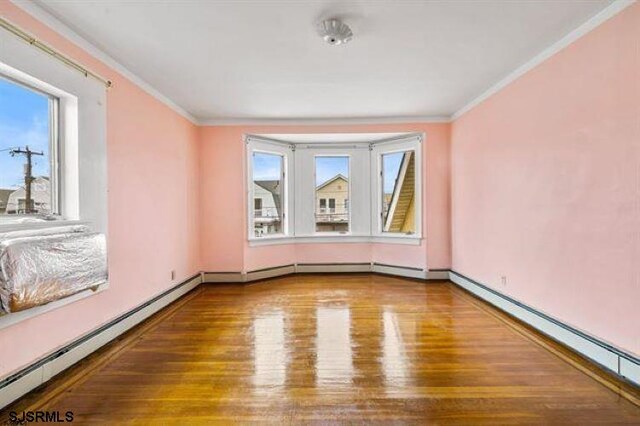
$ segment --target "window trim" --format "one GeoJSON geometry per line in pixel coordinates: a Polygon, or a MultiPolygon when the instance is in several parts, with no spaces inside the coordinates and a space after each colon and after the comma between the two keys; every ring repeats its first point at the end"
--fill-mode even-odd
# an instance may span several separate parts
{"type": "MultiPolygon", "coordinates": [[[[323,158],[347,158],[348,166],[348,193],[351,197],[352,185],[351,172],[352,164],[352,155],[349,153],[343,153],[337,154],[329,152],[331,153],[321,153],[323,154],[314,153],[313,157],[314,169],[314,188],[317,188],[316,182],[317,170],[316,171],[317,165],[316,159],[320,157],[323,158]]],[[[317,220],[315,216],[315,209],[314,207],[313,216],[313,236],[344,236],[353,235],[352,230],[353,230],[352,217],[351,212],[348,212],[348,223],[347,231],[343,232],[339,231],[317,231],[317,220]]],[[[331,198],[324,198],[325,202],[325,214],[331,214],[330,202],[331,198]]],[[[333,198],[334,204],[334,212],[335,214],[336,202],[335,198],[333,198]]],[[[316,197],[314,193],[314,206],[316,197]]]]}
{"type": "Polygon", "coordinates": [[[59,133],[60,123],[60,117],[59,110],[60,98],[53,92],[37,85],[33,84],[33,80],[21,79],[4,71],[0,67],[0,79],[25,89],[36,93],[47,98],[48,108],[48,128],[49,162],[50,202],[50,208],[51,212],[48,214],[27,214],[23,213],[7,214],[0,215],[0,226],[2,230],[9,229],[9,226],[19,224],[24,219],[40,219],[48,221],[57,221],[63,219],[63,213],[60,208],[60,190],[59,183],[61,179],[59,165],[60,137],[59,133]]]}
{"type": "MultiPolygon", "coordinates": [[[[107,233],[108,212],[107,185],[106,110],[106,88],[101,82],[78,75],[74,69],[45,55],[8,33],[0,32],[0,72],[4,77],[58,98],[57,106],[58,124],[56,131],[58,142],[56,170],[59,179],[55,186],[58,191],[58,210],[61,215],[55,220],[24,223],[5,220],[0,221],[0,231],[4,232],[20,229],[35,229],[43,227],[82,222],[89,223],[94,231],[107,233]]],[[[54,182],[51,182],[53,192],[54,182]]]]}
{"type": "Polygon", "coordinates": [[[372,182],[376,182],[372,187],[373,194],[372,201],[377,208],[372,209],[372,236],[378,238],[422,238],[422,197],[423,193],[422,182],[422,165],[424,164],[422,154],[422,143],[423,137],[419,137],[412,140],[405,140],[391,141],[375,145],[372,149],[372,182]],[[389,232],[383,230],[384,225],[383,172],[383,166],[382,159],[383,155],[403,152],[414,151],[415,155],[414,168],[414,184],[415,232],[410,234],[398,232],[389,232]]]}
{"type": "Polygon", "coordinates": [[[290,146],[271,142],[271,141],[245,136],[247,173],[246,172],[247,209],[247,241],[253,241],[272,240],[286,238],[290,236],[290,225],[293,216],[291,198],[293,168],[292,165],[292,147],[290,146]],[[261,237],[255,237],[254,216],[255,208],[254,203],[255,195],[253,187],[253,155],[255,152],[266,154],[282,156],[282,192],[282,233],[271,234],[261,237]]]}
{"type": "MultiPolygon", "coordinates": [[[[422,200],[423,200],[422,170],[424,166],[422,143],[425,139],[424,133],[409,133],[371,142],[324,142],[312,143],[302,138],[299,143],[292,139],[285,141],[274,139],[267,136],[245,134],[247,166],[247,194],[251,197],[252,164],[251,160],[252,146],[259,144],[286,150],[288,156],[287,160],[286,185],[288,191],[287,204],[287,234],[267,237],[253,237],[251,209],[247,207],[247,240],[250,247],[278,244],[339,243],[371,243],[417,245],[422,244],[423,212],[422,200]],[[349,156],[349,233],[331,232],[315,232],[315,216],[312,217],[313,232],[304,232],[304,229],[297,229],[297,225],[302,224],[304,209],[296,213],[294,207],[299,207],[309,199],[305,197],[304,185],[298,180],[304,179],[305,174],[295,174],[295,168],[305,164],[298,156],[303,150],[314,159],[318,156],[333,157],[349,156]],[[380,214],[382,210],[380,169],[381,153],[402,152],[412,149],[415,153],[415,210],[416,232],[412,234],[381,232],[380,214]],[[353,231],[353,213],[354,209],[352,184],[355,177],[353,169],[353,156],[347,150],[365,150],[368,154],[366,167],[359,169],[359,173],[366,169],[365,175],[369,177],[368,182],[362,182],[367,194],[368,213],[366,230],[353,231]]],[[[313,207],[315,211],[318,198],[313,194],[313,207]]],[[[322,135],[318,134],[318,141],[322,140],[322,135]]],[[[315,176],[315,163],[312,175],[315,176]]],[[[313,185],[315,189],[315,179],[313,185]]]]}

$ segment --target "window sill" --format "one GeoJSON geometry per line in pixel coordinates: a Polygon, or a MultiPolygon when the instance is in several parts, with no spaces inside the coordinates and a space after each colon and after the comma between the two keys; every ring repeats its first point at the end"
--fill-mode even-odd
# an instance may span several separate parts
{"type": "Polygon", "coordinates": [[[10,220],[5,220],[4,218],[0,218],[0,232],[6,232],[26,230],[41,229],[64,226],[75,225],[88,225],[90,222],[78,220],[66,220],[62,219],[58,220],[52,220],[32,222],[17,222],[10,220]]]}
{"type": "Polygon", "coordinates": [[[0,330],[20,322],[59,308],[64,306],[101,293],[109,287],[109,283],[107,282],[98,286],[96,290],[87,289],[73,295],[38,306],[12,313],[6,313],[0,309],[0,330]]]}
{"type": "Polygon", "coordinates": [[[329,235],[317,235],[286,237],[269,237],[257,239],[249,239],[248,243],[250,247],[256,247],[273,245],[294,244],[312,244],[335,243],[366,243],[389,244],[412,245],[420,245],[423,239],[418,236],[407,236],[403,235],[383,236],[355,235],[349,235],[331,234],[329,235]]]}

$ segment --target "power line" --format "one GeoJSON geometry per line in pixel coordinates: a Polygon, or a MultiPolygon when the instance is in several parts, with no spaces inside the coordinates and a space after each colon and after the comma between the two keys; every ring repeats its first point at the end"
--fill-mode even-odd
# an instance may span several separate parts
{"type": "Polygon", "coordinates": [[[32,213],[32,208],[31,185],[35,179],[32,175],[32,156],[44,156],[44,153],[30,150],[29,146],[26,146],[24,150],[20,148],[11,149],[9,154],[13,157],[17,155],[25,155],[27,162],[25,165],[24,175],[25,189],[25,213],[32,213]]]}

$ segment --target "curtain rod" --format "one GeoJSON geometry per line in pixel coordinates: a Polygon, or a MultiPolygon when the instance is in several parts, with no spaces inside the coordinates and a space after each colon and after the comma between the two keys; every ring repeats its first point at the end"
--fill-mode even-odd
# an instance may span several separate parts
{"type": "Polygon", "coordinates": [[[0,17],[0,26],[9,32],[20,38],[38,49],[46,53],[65,64],[75,69],[87,77],[91,77],[103,83],[108,88],[113,86],[112,82],[91,71],[44,43],[29,34],[6,20],[0,17]]]}

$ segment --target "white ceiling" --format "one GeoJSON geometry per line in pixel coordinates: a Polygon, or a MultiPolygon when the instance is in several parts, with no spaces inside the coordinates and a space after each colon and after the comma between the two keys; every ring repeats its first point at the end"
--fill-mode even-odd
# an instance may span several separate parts
{"type": "Polygon", "coordinates": [[[300,1],[112,0],[36,0],[40,6],[199,120],[294,120],[449,116],[515,69],[608,6],[612,1],[561,0],[519,1],[406,1],[392,0],[300,1]],[[341,16],[354,32],[353,42],[342,46],[328,46],[316,34],[315,25],[321,18],[341,16]]]}

